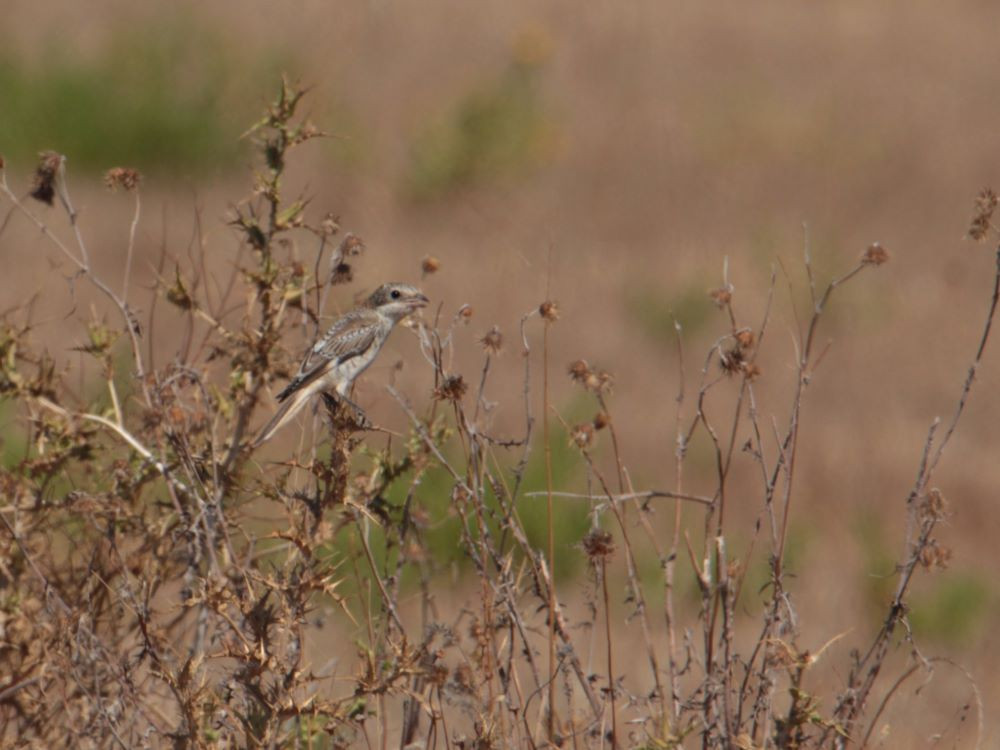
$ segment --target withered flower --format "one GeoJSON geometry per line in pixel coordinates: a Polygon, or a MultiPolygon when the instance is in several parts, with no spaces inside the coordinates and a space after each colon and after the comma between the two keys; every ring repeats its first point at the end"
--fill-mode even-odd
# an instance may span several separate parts
{"type": "Polygon", "coordinates": [[[334,285],[348,283],[353,280],[353,270],[351,265],[346,262],[342,261],[334,265],[331,271],[331,276],[330,283],[334,285]]]}
{"type": "Polygon", "coordinates": [[[341,258],[354,257],[363,253],[366,248],[366,246],[362,238],[349,231],[343,238],[338,248],[338,254],[341,258]]]}
{"type": "Polygon", "coordinates": [[[66,158],[55,151],[44,151],[39,154],[39,162],[36,169],[30,196],[51,206],[55,195],[56,182],[60,175],[66,158]]]}
{"type": "Polygon", "coordinates": [[[324,217],[320,225],[321,232],[326,236],[331,237],[335,235],[340,231],[339,218],[329,211],[324,217]]]}
{"type": "Polygon", "coordinates": [[[498,355],[501,352],[503,344],[503,336],[498,326],[494,325],[480,340],[480,343],[486,351],[494,355],[498,355]]]}
{"type": "Polygon", "coordinates": [[[755,335],[753,331],[749,329],[742,329],[735,334],[736,343],[744,350],[752,348],[755,342],[755,335]]]}
{"type": "Polygon", "coordinates": [[[721,369],[728,375],[732,375],[741,371],[746,361],[745,353],[742,347],[736,345],[729,349],[720,351],[719,359],[721,369]]]}
{"type": "Polygon", "coordinates": [[[946,569],[951,561],[953,554],[952,550],[939,544],[937,540],[931,539],[920,551],[918,557],[920,564],[927,569],[946,569]]]}
{"type": "Polygon", "coordinates": [[[581,449],[589,448],[593,445],[595,436],[595,430],[593,425],[587,421],[576,425],[572,427],[570,435],[572,444],[581,449]]]}
{"type": "Polygon", "coordinates": [[[424,276],[432,274],[438,271],[441,266],[441,262],[437,257],[429,255],[425,255],[421,261],[421,268],[424,276]]]}
{"type": "Polygon", "coordinates": [[[889,253],[877,242],[870,245],[863,254],[861,262],[867,265],[878,266],[883,264],[889,260],[889,253]]]}
{"type": "Polygon", "coordinates": [[[990,188],[985,188],[980,192],[975,201],[974,214],[968,233],[973,240],[980,241],[986,237],[992,226],[992,217],[998,204],[998,198],[995,192],[990,188]]]}
{"type": "Polygon", "coordinates": [[[724,308],[731,302],[732,296],[732,288],[728,286],[726,287],[722,287],[709,291],[708,294],[715,305],[720,308],[724,308]]]}
{"type": "Polygon", "coordinates": [[[559,319],[559,310],[558,305],[555,301],[547,300],[542,303],[539,307],[539,314],[545,321],[551,323],[559,319]]]}
{"type": "Polygon", "coordinates": [[[593,529],[582,539],[582,545],[587,556],[592,560],[609,557],[614,553],[615,549],[612,535],[608,532],[598,529],[593,529]]]}
{"type": "Polygon", "coordinates": [[[568,373],[573,380],[579,383],[583,384],[591,373],[589,366],[585,360],[580,359],[571,363],[568,368],[568,373]]]}
{"type": "Polygon", "coordinates": [[[447,375],[434,392],[434,397],[438,400],[449,400],[458,403],[467,391],[467,385],[461,375],[447,375]]]}
{"type": "Polygon", "coordinates": [[[126,191],[130,192],[138,188],[141,182],[142,178],[141,174],[135,169],[126,167],[117,167],[109,170],[105,173],[104,178],[105,185],[111,190],[115,191],[120,188],[126,191]]]}

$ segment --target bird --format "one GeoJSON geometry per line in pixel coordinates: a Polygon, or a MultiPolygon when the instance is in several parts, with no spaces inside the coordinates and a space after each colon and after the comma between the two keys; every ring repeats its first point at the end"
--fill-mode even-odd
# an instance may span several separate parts
{"type": "Polygon", "coordinates": [[[416,287],[400,282],[389,282],[381,285],[361,304],[335,321],[326,332],[306,353],[298,372],[276,398],[281,404],[274,416],[260,431],[252,446],[256,448],[269,439],[307,404],[314,395],[332,392],[361,415],[361,410],[348,396],[355,379],[374,361],[396,324],[413,312],[429,303],[428,298],[416,287]]]}

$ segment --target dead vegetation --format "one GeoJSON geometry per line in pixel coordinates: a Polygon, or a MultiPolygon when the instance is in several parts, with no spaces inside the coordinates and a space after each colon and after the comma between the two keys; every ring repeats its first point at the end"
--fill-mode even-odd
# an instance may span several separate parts
{"type": "MultiPolygon", "coordinates": [[[[137,303],[129,281],[142,180],[132,169],[111,170],[106,182],[132,195],[136,210],[122,285],[95,275],[61,154],[44,153],[29,195],[64,211],[73,240],[68,241],[2,178],[6,221],[31,222],[75,270],[74,293],[103,301],[84,324],[95,387],[76,388],[78,378],[37,346],[30,305],[6,314],[0,336],[0,395],[15,408],[23,442],[7,429],[19,457],[3,466],[0,542],[0,711],[3,742],[32,747],[681,747],[734,748],[865,747],[904,683],[958,666],[922,653],[907,624],[907,594],[916,575],[947,565],[950,551],[935,535],[949,507],[933,476],[962,415],[991,331],[1000,286],[1000,255],[981,339],[950,419],[930,426],[913,486],[899,504],[908,517],[893,590],[878,632],[839,634],[857,645],[837,680],[809,681],[831,644],[805,643],[785,561],[790,524],[797,511],[796,462],[810,383],[828,354],[818,331],[836,296],[890,258],[877,243],[860,254],[856,264],[824,286],[804,256],[810,308],[796,323],[796,387],[786,394],[784,424],[770,417],[779,406],[759,403],[754,382],[767,376],[757,357],[769,333],[773,299],[791,278],[782,266],[774,272],[763,319],[744,321],[730,279],[710,295],[725,316],[726,328],[693,370],[678,326],[676,359],[680,377],[675,424],[664,434],[676,447],[660,488],[636,487],[618,447],[612,374],[578,359],[568,373],[591,399],[593,418],[570,426],[550,402],[550,381],[566,371],[548,362],[548,337],[565,322],[551,299],[524,313],[515,333],[494,326],[481,336],[482,369],[464,374],[452,370],[455,331],[472,315],[468,305],[412,326],[434,385],[428,394],[386,389],[409,424],[408,435],[361,433],[331,398],[310,440],[279,463],[264,462],[247,448],[253,427],[267,417],[267,389],[287,377],[297,352],[290,339],[308,343],[321,331],[333,287],[349,283],[365,246],[330,214],[311,226],[305,198],[289,199],[282,174],[292,152],[323,133],[296,115],[303,92],[285,83],[276,102],[250,132],[263,158],[251,197],[235,205],[230,222],[243,241],[230,278],[206,278],[200,265],[162,260],[156,294],[137,303]],[[446,475],[446,506],[461,522],[454,543],[467,567],[468,606],[446,611],[435,591],[448,584],[427,534],[437,522],[429,504],[433,473],[446,475]],[[554,543],[559,500],[587,505],[592,527],[578,542],[589,572],[582,617],[567,603],[554,543]],[[502,354],[523,359],[523,402],[497,405],[488,400],[493,361],[502,354]],[[572,493],[553,481],[551,445],[571,440],[586,468],[589,491],[572,493]],[[323,663],[311,659],[309,641],[324,618],[342,618],[355,643],[323,663]],[[710,442],[715,486],[709,493],[687,490],[688,447],[700,435],[710,442]],[[759,508],[746,555],[731,551],[733,497],[759,508]],[[487,413],[499,407],[524,414],[519,434],[491,435],[487,413]],[[540,545],[521,518],[526,503],[545,503],[547,536],[540,545]],[[292,257],[288,236],[309,236],[317,249],[311,264],[292,257]],[[761,592],[748,591],[748,570],[756,559],[766,559],[769,579],[761,592]],[[643,650],[645,671],[622,672],[618,661],[625,646],[643,650]],[[733,465],[741,459],[755,466],[756,487],[733,486],[733,465]],[[541,450],[548,486],[528,486],[526,468],[541,450]],[[681,578],[695,581],[697,613],[682,616],[681,578]],[[176,353],[159,350],[155,334],[166,329],[185,332],[176,353]],[[610,462],[595,453],[597,439],[611,442],[610,462]],[[656,560],[656,576],[641,572],[648,559],[656,560]],[[890,666],[890,654],[904,654],[904,667],[890,666]]],[[[992,191],[981,194],[970,232],[976,239],[994,238],[992,191]]],[[[967,712],[980,725],[983,712],[970,679],[967,712]]],[[[421,270],[436,273],[441,263],[428,255],[421,270]]]]}

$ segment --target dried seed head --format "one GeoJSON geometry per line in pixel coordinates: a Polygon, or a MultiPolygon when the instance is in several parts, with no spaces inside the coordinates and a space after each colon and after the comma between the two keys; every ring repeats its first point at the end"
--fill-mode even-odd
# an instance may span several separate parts
{"type": "Polygon", "coordinates": [[[548,300],[541,303],[538,309],[540,316],[547,322],[551,323],[559,319],[559,311],[558,304],[554,301],[548,300]]]}
{"type": "Polygon", "coordinates": [[[125,167],[116,167],[107,171],[104,176],[104,181],[106,185],[110,190],[115,191],[120,188],[130,192],[138,188],[142,179],[141,175],[136,169],[125,167]]]}
{"type": "Polygon", "coordinates": [[[348,263],[342,261],[334,265],[331,274],[330,284],[339,284],[348,283],[353,280],[353,271],[352,266],[348,263]]]}
{"type": "Polygon", "coordinates": [[[753,331],[749,329],[742,329],[735,334],[736,341],[741,348],[745,350],[752,348],[755,342],[755,335],[753,331]]]}
{"type": "Polygon", "coordinates": [[[39,153],[39,162],[37,166],[30,195],[34,198],[51,206],[54,199],[56,183],[62,171],[65,160],[64,156],[54,151],[47,151],[39,153]]]}
{"type": "Polygon", "coordinates": [[[340,218],[329,212],[323,218],[320,227],[321,231],[325,236],[330,237],[335,236],[340,230],[339,219],[340,218]]]}
{"type": "Polygon", "coordinates": [[[923,497],[920,507],[920,515],[922,520],[941,520],[947,517],[948,513],[948,502],[938,488],[933,488],[923,497]]]}
{"type": "Polygon", "coordinates": [[[467,385],[461,375],[447,375],[434,392],[434,397],[439,400],[449,400],[455,402],[459,402],[467,390],[467,385]]]}
{"type": "Polygon", "coordinates": [[[487,352],[496,355],[501,352],[503,344],[503,336],[498,326],[494,325],[480,340],[480,343],[487,352]]]}
{"type": "Polygon", "coordinates": [[[421,268],[424,276],[432,274],[436,272],[440,269],[441,263],[437,257],[429,255],[425,255],[421,261],[421,268]]]}
{"type": "Polygon", "coordinates": [[[708,291],[709,296],[715,305],[721,309],[725,307],[731,302],[732,296],[732,286],[727,286],[708,291]]]}
{"type": "Polygon", "coordinates": [[[721,369],[728,375],[733,375],[742,371],[746,361],[744,349],[737,344],[728,350],[720,350],[719,360],[721,369]]]}
{"type": "Polygon", "coordinates": [[[594,442],[595,432],[594,427],[590,422],[576,424],[571,430],[570,436],[572,441],[572,444],[581,449],[586,449],[592,446],[594,442]]]}
{"type": "Polygon", "coordinates": [[[343,258],[354,257],[363,253],[366,248],[366,246],[362,238],[349,231],[343,238],[339,246],[339,255],[343,258]]]}
{"type": "Polygon", "coordinates": [[[592,422],[594,429],[598,431],[607,427],[610,423],[610,418],[608,414],[602,411],[597,413],[593,418],[592,422]]]}
{"type": "Polygon", "coordinates": [[[469,305],[467,304],[462,306],[458,312],[457,317],[463,321],[464,323],[468,324],[472,317],[474,313],[474,309],[469,305]]]}
{"type": "Polygon", "coordinates": [[[878,242],[874,242],[867,248],[862,257],[861,262],[867,265],[878,266],[883,264],[889,260],[889,254],[878,242]]]}
{"type": "Polygon", "coordinates": [[[986,238],[992,226],[992,217],[998,204],[997,194],[990,188],[985,188],[980,192],[975,201],[974,214],[968,234],[973,240],[980,241],[986,238]]]}
{"type": "Polygon", "coordinates": [[[952,550],[939,544],[937,540],[931,539],[924,547],[920,549],[918,557],[919,561],[924,568],[946,569],[951,561],[953,555],[952,550]]]}
{"type": "Polygon", "coordinates": [[[580,359],[571,363],[568,368],[568,372],[571,378],[576,382],[583,384],[591,374],[589,366],[585,360],[580,359]]]}
{"type": "Polygon", "coordinates": [[[976,208],[978,212],[991,214],[996,208],[998,204],[998,198],[996,194],[991,188],[987,187],[980,192],[976,199],[976,208]]]}
{"type": "Polygon", "coordinates": [[[614,553],[615,549],[612,535],[608,532],[598,529],[593,529],[582,539],[582,545],[587,556],[592,560],[610,557],[614,553]]]}
{"type": "Polygon", "coordinates": [[[590,389],[596,393],[606,394],[611,392],[613,381],[613,376],[607,371],[602,370],[597,373],[597,380],[596,385],[590,384],[590,389]]]}

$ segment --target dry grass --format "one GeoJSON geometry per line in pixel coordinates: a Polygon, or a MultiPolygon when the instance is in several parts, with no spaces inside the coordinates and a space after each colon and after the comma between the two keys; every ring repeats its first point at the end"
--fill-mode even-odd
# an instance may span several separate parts
{"type": "MultiPolygon", "coordinates": [[[[126,169],[107,178],[132,197],[123,279],[94,267],[84,222],[74,209],[64,158],[48,152],[31,186],[3,183],[4,231],[33,226],[71,275],[69,285],[88,363],[72,370],[36,343],[39,322],[30,305],[5,316],[0,392],[14,405],[25,437],[3,471],[3,683],[0,690],[5,739],[35,746],[378,747],[860,747],[884,740],[885,716],[953,672],[960,680],[948,698],[957,720],[936,730],[952,741],[978,742],[984,717],[977,686],[958,665],[925,651],[908,626],[912,582],[948,564],[952,553],[937,533],[951,510],[934,478],[975,383],[996,311],[1000,266],[982,269],[994,279],[983,326],[950,417],[927,425],[912,487],[901,500],[903,534],[877,628],[827,632],[811,615],[830,578],[788,569],[793,525],[811,511],[800,488],[800,453],[821,430],[804,422],[814,380],[838,377],[840,349],[831,352],[823,331],[832,312],[889,257],[874,243],[828,283],[820,280],[807,243],[799,271],[778,263],[748,306],[760,314],[747,319],[729,267],[711,296],[726,321],[708,350],[692,352],[680,327],[672,343],[676,382],[672,422],[653,426],[669,460],[650,485],[638,485],[628,463],[629,430],[642,416],[621,414],[611,388],[631,379],[630,361],[618,361],[614,374],[578,359],[568,374],[584,392],[581,418],[564,418],[552,394],[566,367],[553,361],[550,339],[575,322],[548,294],[525,309],[515,330],[484,329],[477,351],[465,343],[471,308],[444,309],[412,326],[412,355],[383,398],[406,428],[363,435],[331,402],[297,444],[269,447],[266,460],[247,449],[253,426],[267,419],[270,386],[287,376],[300,347],[319,333],[334,294],[366,260],[362,246],[331,217],[310,221],[306,199],[290,189],[285,167],[322,134],[300,116],[301,92],[287,85],[252,133],[261,158],[250,197],[233,205],[230,224],[240,243],[223,264],[224,245],[201,238],[182,254],[162,246],[152,296],[130,281],[142,184],[126,169]],[[791,310],[792,360],[761,357],[778,303],[791,310]],[[559,484],[555,448],[569,440],[577,452],[583,487],[559,484]],[[65,233],[22,194],[29,192],[69,218],[65,233]],[[589,529],[567,543],[566,518],[585,515],[589,529]],[[757,387],[777,367],[793,373],[781,388],[757,387]],[[499,356],[516,363],[516,377],[496,375],[499,356]],[[526,479],[540,451],[544,472],[536,485],[526,479]],[[568,570],[582,561],[588,574],[582,588],[568,570]],[[547,510],[541,527],[528,519],[541,502],[547,510]]],[[[972,233],[994,238],[991,199],[979,199],[972,233]]]]}

